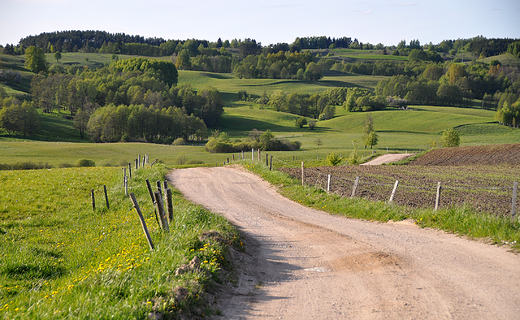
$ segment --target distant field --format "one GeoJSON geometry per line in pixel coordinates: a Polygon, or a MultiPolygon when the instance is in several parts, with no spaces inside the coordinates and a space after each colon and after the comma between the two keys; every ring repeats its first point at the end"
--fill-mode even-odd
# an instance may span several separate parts
{"type": "Polygon", "coordinates": [[[490,57],[483,58],[478,60],[487,63],[489,63],[494,60],[499,60],[502,65],[509,66],[520,66],[520,59],[515,58],[512,54],[508,53],[507,53],[499,55],[490,57]]]}
{"type": "Polygon", "coordinates": [[[282,90],[288,92],[295,92],[312,94],[323,91],[332,87],[358,87],[370,89],[374,89],[378,82],[385,77],[381,76],[349,75],[342,73],[327,73],[319,82],[309,81],[302,81],[287,79],[241,79],[237,78],[232,74],[218,74],[205,72],[193,71],[179,70],[179,84],[190,83],[196,89],[201,89],[208,86],[217,88],[221,93],[225,102],[229,105],[233,100],[237,101],[237,95],[238,91],[245,90],[247,93],[256,97],[260,97],[264,91],[269,95],[276,90],[282,90]]]}

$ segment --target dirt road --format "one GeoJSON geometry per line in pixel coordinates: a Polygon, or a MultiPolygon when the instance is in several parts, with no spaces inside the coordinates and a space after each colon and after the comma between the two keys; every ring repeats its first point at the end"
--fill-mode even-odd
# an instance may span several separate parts
{"type": "Polygon", "coordinates": [[[412,222],[390,223],[375,223],[342,218],[302,206],[279,195],[274,188],[257,176],[237,169],[220,167],[175,170],[167,177],[187,198],[225,216],[238,227],[245,237],[246,254],[237,255],[239,279],[235,287],[221,293],[217,298],[223,316],[214,316],[217,319],[518,319],[520,315],[520,257],[503,248],[465,239],[438,231],[417,228],[412,222]]]}
{"type": "Polygon", "coordinates": [[[396,162],[407,158],[413,155],[414,154],[410,154],[406,153],[404,154],[388,154],[382,155],[368,162],[361,164],[362,165],[380,165],[386,163],[396,162]]]}

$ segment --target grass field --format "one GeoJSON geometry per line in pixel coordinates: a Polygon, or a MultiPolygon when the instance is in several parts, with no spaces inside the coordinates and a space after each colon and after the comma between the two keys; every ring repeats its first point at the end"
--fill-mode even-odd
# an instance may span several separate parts
{"type": "Polygon", "coordinates": [[[225,261],[225,243],[239,242],[236,232],[223,218],[186,202],[178,192],[174,191],[174,217],[169,233],[161,232],[154,215],[154,209],[146,188],[145,179],[154,181],[163,179],[167,169],[159,165],[152,168],[142,168],[132,174],[128,189],[136,195],[156,249],[150,252],[137,215],[122,187],[120,168],[77,168],[0,172],[0,258],[0,316],[6,319],[94,318],[98,319],[117,318],[146,318],[150,312],[191,313],[191,306],[201,307],[204,314],[208,311],[199,299],[216,276],[216,272],[225,261]],[[202,269],[176,276],[175,269],[195,256],[200,259],[202,269]],[[102,190],[106,184],[111,208],[106,208],[102,190]],[[90,189],[96,192],[96,210],[91,209],[90,189]],[[187,289],[183,297],[175,296],[182,288],[187,289]]]}
{"type": "MultiPolygon", "coordinates": [[[[79,143],[79,136],[72,126],[72,121],[50,115],[45,115],[49,128],[63,127],[59,130],[51,130],[47,133],[43,132],[32,140],[20,141],[25,137],[0,136],[4,140],[0,143],[1,163],[11,164],[29,161],[35,163],[47,163],[55,167],[65,164],[73,164],[79,159],[84,158],[94,160],[98,166],[110,165],[114,166],[134,161],[137,154],[149,154],[153,159],[157,158],[169,167],[178,164],[177,159],[182,155],[188,160],[200,160],[207,164],[221,164],[228,158],[232,158],[231,154],[212,154],[205,152],[203,144],[182,146],[161,145],[140,143],[111,143],[105,144],[79,143]],[[53,138],[62,142],[50,142],[53,138]]],[[[493,122],[494,112],[486,110],[423,106],[412,106],[413,110],[391,110],[370,112],[374,119],[374,127],[380,136],[376,148],[378,153],[395,152],[416,152],[430,148],[432,139],[439,147],[442,130],[454,127],[461,133],[461,146],[514,143],[520,142],[520,130],[502,126],[493,122]]],[[[244,102],[237,102],[233,108],[226,108],[219,126],[219,131],[228,133],[231,138],[245,138],[250,130],[255,129],[262,131],[269,129],[279,138],[285,138],[302,142],[301,150],[289,152],[268,152],[281,159],[293,159],[315,161],[315,165],[325,165],[325,156],[332,152],[343,155],[349,155],[355,146],[361,155],[369,155],[372,151],[363,149],[361,140],[363,123],[367,113],[349,113],[340,107],[337,108],[337,118],[324,121],[318,121],[315,129],[311,131],[307,126],[301,129],[294,124],[298,116],[261,109],[255,104],[244,102]]]]}

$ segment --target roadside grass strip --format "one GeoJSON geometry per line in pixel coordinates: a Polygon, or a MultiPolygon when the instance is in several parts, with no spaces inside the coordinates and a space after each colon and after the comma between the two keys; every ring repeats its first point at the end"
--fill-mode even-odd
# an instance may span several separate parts
{"type": "Polygon", "coordinates": [[[128,190],[136,195],[156,249],[150,252],[136,212],[122,187],[121,169],[104,167],[17,171],[0,171],[0,318],[11,319],[115,318],[120,319],[145,319],[152,313],[198,315],[211,313],[204,302],[204,294],[214,281],[219,281],[219,271],[226,262],[227,245],[240,243],[236,230],[223,218],[184,200],[178,191],[173,190],[174,216],[169,233],[162,232],[158,225],[145,180],[162,181],[168,170],[162,164],[149,168],[141,168],[132,174],[128,190]],[[200,261],[200,267],[178,275],[174,274],[178,267],[191,261],[196,255],[200,261]],[[96,210],[91,207],[90,189],[96,190],[96,210]],[[106,208],[102,185],[107,186],[110,209],[106,208]]]}
{"type": "Polygon", "coordinates": [[[301,180],[293,178],[287,174],[276,170],[270,171],[268,167],[247,160],[243,165],[245,169],[255,173],[278,188],[280,194],[303,205],[330,213],[358,219],[383,222],[415,219],[415,224],[423,228],[427,227],[442,230],[475,239],[481,239],[497,245],[509,245],[515,253],[520,251],[520,221],[518,217],[513,221],[507,216],[499,216],[489,213],[478,212],[469,206],[451,206],[437,210],[420,208],[411,208],[381,201],[372,201],[357,197],[342,197],[334,193],[329,194],[322,188],[315,186],[301,185],[301,180]]]}

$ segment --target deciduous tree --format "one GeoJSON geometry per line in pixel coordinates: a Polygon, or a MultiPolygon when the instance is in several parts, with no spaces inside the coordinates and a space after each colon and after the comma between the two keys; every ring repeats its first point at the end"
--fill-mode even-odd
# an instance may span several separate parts
{"type": "Polygon", "coordinates": [[[49,67],[44,54],[43,50],[34,46],[29,46],[25,51],[25,67],[31,71],[35,73],[43,72],[47,72],[49,67]]]}

